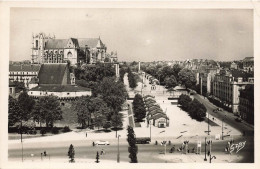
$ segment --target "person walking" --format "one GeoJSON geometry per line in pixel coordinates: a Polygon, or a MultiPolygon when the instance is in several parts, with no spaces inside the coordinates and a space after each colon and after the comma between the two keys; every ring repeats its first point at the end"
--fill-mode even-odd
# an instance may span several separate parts
{"type": "Polygon", "coordinates": [[[87,137],[87,131],[86,133],[86,139],[87,137]]]}

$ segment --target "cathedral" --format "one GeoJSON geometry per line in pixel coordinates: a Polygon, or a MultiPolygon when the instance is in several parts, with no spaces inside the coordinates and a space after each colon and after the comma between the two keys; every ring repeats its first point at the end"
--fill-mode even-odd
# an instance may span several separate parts
{"type": "MultiPolygon", "coordinates": [[[[59,39],[55,39],[55,35],[51,36],[47,36],[43,33],[40,33],[32,37],[32,56],[31,63],[35,64],[50,63],[65,63],[69,61],[72,65],[85,63],[90,64],[94,64],[97,62],[104,62],[106,57],[111,55],[107,54],[107,49],[105,45],[100,38],[79,38],[59,39]]],[[[111,58],[107,59],[111,61],[111,58]]]]}

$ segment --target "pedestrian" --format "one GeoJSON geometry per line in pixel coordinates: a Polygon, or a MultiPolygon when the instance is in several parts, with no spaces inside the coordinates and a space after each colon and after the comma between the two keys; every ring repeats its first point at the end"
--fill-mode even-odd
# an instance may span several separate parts
{"type": "Polygon", "coordinates": [[[87,137],[87,131],[86,133],[86,139],[87,137]]]}
{"type": "Polygon", "coordinates": [[[189,154],[189,150],[188,148],[188,152],[189,154]]]}
{"type": "Polygon", "coordinates": [[[94,148],[95,144],[95,143],[93,142],[92,144],[94,148]]]}
{"type": "Polygon", "coordinates": [[[210,155],[210,151],[208,151],[208,157],[210,155]]]}
{"type": "Polygon", "coordinates": [[[102,149],[100,154],[103,155],[103,149],[102,149]]]}
{"type": "Polygon", "coordinates": [[[47,154],[45,150],[44,152],[44,156],[48,155],[47,154]]]}
{"type": "Polygon", "coordinates": [[[214,118],[213,116],[213,120],[214,122],[214,118]]]}

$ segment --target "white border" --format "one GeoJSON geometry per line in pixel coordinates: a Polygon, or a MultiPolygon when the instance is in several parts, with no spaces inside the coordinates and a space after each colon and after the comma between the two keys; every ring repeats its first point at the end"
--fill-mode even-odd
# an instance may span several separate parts
{"type": "Polygon", "coordinates": [[[260,54],[260,2],[250,1],[236,2],[232,1],[224,2],[200,2],[164,1],[160,2],[156,1],[142,1],[137,2],[121,1],[116,2],[109,0],[109,2],[100,2],[102,1],[94,2],[90,1],[64,2],[64,0],[61,4],[60,0],[55,2],[49,2],[37,1],[29,2],[25,1],[7,2],[0,1],[0,64],[1,62],[0,70],[0,102],[1,107],[0,112],[1,116],[0,127],[0,168],[120,168],[124,167],[131,168],[141,167],[158,168],[208,168],[229,168],[233,167],[246,168],[258,168],[259,158],[258,151],[260,150],[258,145],[259,141],[259,135],[257,134],[259,131],[259,116],[258,114],[260,109],[258,96],[259,90],[259,83],[258,72],[260,72],[258,67],[260,54]],[[8,146],[7,141],[8,137],[7,133],[8,105],[8,87],[9,43],[10,8],[12,7],[47,8],[152,8],[185,9],[254,9],[254,46],[255,68],[255,164],[207,164],[195,163],[189,164],[185,163],[169,164],[164,164],[160,163],[154,164],[130,164],[126,165],[122,164],[113,165],[109,164],[104,165],[100,164],[61,164],[55,163],[55,165],[31,163],[21,163],[17,162],[13,163],[7,161],[8,155],[8,146]]]}

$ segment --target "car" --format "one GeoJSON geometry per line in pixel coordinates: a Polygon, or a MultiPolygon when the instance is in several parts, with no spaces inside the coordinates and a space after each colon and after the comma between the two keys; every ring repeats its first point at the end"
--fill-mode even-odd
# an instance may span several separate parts
{"type": "Polygon", "coordinates": [[[223,109],[219,108],[216,109],[219,111],[223,111],[223,109]]]}
{"type": "Polygon", "coordinates": [[[108,141],[97,141],[96,140],[95,145],[110,145],[108,141]]]}
{"type": "Polygon", "coordinates": [[[243,119],[239,118],[234,119],[238,122],[242,122],[242,120],[243,119]]]}

